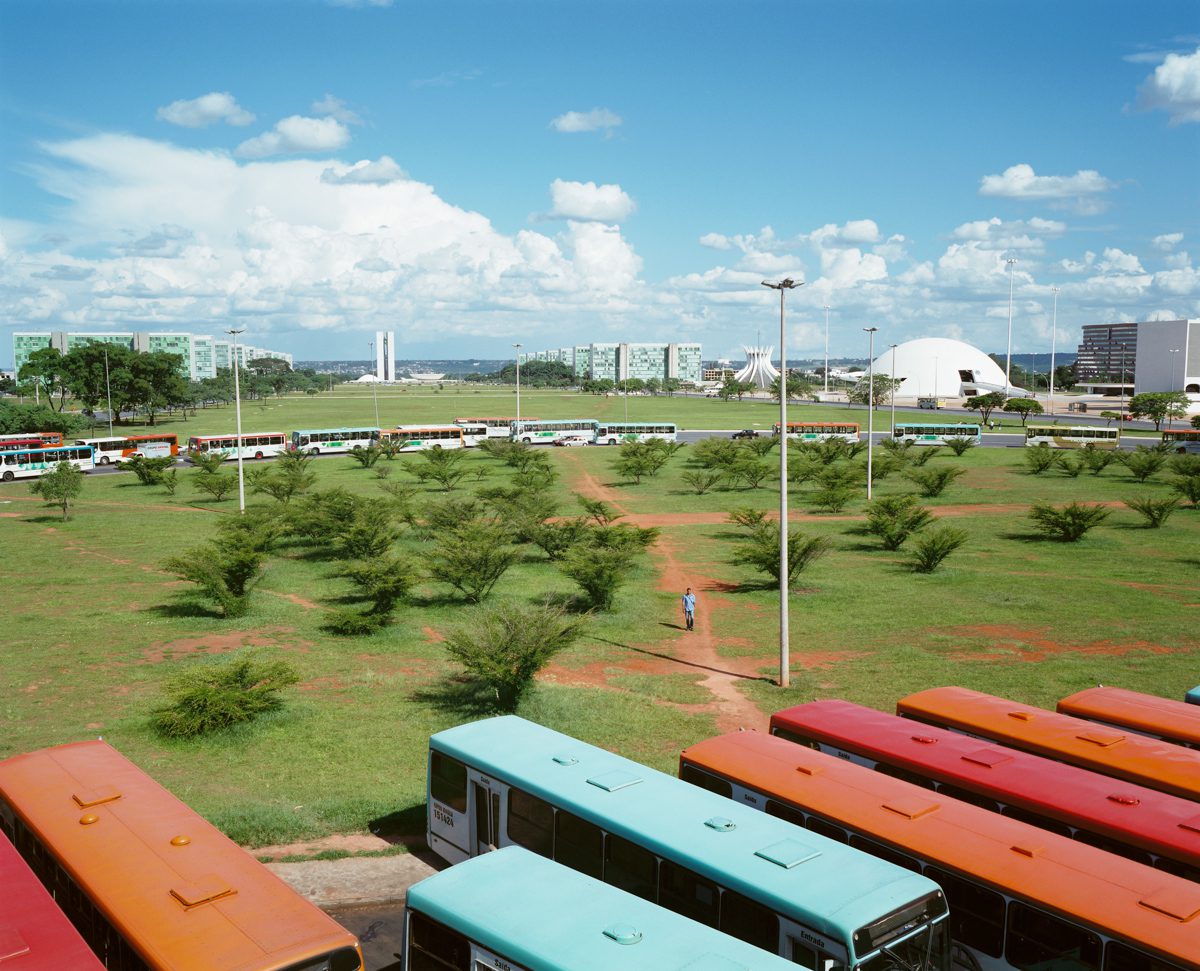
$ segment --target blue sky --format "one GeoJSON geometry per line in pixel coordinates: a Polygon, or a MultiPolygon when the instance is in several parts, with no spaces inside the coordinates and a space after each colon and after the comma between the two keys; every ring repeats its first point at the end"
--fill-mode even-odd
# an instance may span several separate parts
{"type": "Polygon", "coordinates": [[[532,349],[608,340],[701,340],[707,357],[739,356],[742,344],[777,341],[777,296],[759,283],[789,275],[806,284],[789,295],[789,356],[822,355],[828,304],[832,355],[865,356],[864,326],[878,326],[877,343],[945,335],[998,351],[1006,342],[1011,257],[1016,350],[1049,351],[1055,286],[1059,347],[1073,349],[1084,323],[1200,316],[1200,17],[1194,2],[841,2],[430,2],[3,0],[0,20],[0,363],[10,362],[12,330],[215,330],[245,326],[247,341],[309,358],[363,358],[375,329],[396,330],[400,357],[504,357],[517,340],[532,349]]]}

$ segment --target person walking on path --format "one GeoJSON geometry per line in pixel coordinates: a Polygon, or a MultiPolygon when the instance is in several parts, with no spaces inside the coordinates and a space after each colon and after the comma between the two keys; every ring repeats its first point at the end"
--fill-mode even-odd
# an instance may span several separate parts
{"type": "Polygon", "coordinates": [[[688,587],[685,593],[682,597],[682,601],[686,624],[686,629],[690,631],[694,630],[694,617],[696,598],[692,588],[688,587]]]}

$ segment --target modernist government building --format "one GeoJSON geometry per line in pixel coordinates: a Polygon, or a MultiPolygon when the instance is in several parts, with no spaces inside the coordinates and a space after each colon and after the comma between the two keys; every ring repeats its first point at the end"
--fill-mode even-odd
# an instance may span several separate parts
{"type": "MultiPolygon", "coordinates": [[[[165,352],[181,356],[181,372],[184,377],[194,380],[217,377],[217,370],[230,370],[234,352],[234,342],[215,339],[211,336],[178,332],[168,333],[122,332],[18,332],[13,335],[14,370],[18,373],[30,354],[39,349],[54,347],[65,355],[74,347],[92,342],[119,345],[136,352],[165,352]]],[[[244,369],[249,361],[267,358],[283,360],[291,367],[293,363],[293,355],[238,343],[236,353],[239,366],[244,369]]]]}
{"type": "Polygon", "coordinates": [[[518,361],[523,364],[529,361],[545,361],[562,363],[569,367],[577,379],[602,380],[606,378],[616,381],[638,378],[644,380],[673,378],[685,382],[699,383],[702,379],[702,352],[700,343],[595,343],[586,345],[546,350],[518,355],[518,361]]]}

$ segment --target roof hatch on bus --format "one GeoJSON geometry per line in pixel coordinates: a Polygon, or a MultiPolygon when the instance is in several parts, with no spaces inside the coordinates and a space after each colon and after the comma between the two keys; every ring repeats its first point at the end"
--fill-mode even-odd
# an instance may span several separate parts
{"type": "Polygon", "coordinates": [[[1180,828],[1194,832],[1200,833],[1200,815],[1183,821],[1178,824],[1180,828]]]}
{"type": "Polygon", "coordinates": [[[1182,890],[1177,886],[1166,888],[1160,888],[1144,896],[1139,902],[1141,906],[1165,915],[1184,924],[1200,914],[1200,886],[1186,888],[1182,890]]]}
{"type": "Polygon", "coordinates": [[[210,875],[201,878],[194,882],[177,885],[170,889],[171,896],[188,909],[234,895],[236,891],[229,886],[228,882],[215,875],[210,875]]]}
{"type": "Polygon", "coordinates": [[[9,926],[0,926],[0,963],[12,958],[21,957],[30,953],[31,948],[17,928],[9,926]]]}
{"type": "Polygon", "coordinates": [[[72,798],[79,808],[88,808],[115,801],[121,797],[121,793],[112,786],[102,786],[94,789],[81,790],[72,794],[72,798]]]}
{"type": "Polygon", "coordinates": [[[965,754],[960,759],[983,767],[990,768],[1012,761],[1012,756],[997,749],[983,749],[965,754]]]}
{"type": "Polygon", "coordinates": [[[614,792],[637,784],[643,781],[641,777],[623,770],[615,770],[586,779],[588,783],[608,792],[614,792]]]}
{"type": "Polygon", "coordinates": [[[893,798],[882,804],[882,808],[910,820],[918,819],[935,811],[940,807],[938,803],[919,796],[893,798]]]}
{"type": "Polygon", "coordinates": [[[1079,740],[1091,743],[1103,748],[1110,747],[1124,740],[1126,735],[1099,731],[1086,731],[1076,735],[1079,740]]]}
{"type": "Polygon", "coordinates": [[[786,869],[791,869],[801,864],[815,859],[821,855],[819,851],[806,844],[796,840],[786,839],[755,851],[755,855],[786,869]]]}

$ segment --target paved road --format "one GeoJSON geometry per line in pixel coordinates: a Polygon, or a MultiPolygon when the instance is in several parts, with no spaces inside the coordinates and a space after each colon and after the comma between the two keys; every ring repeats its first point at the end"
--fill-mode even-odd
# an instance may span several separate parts
{"type": "Polygon", "coordinates": [[[403,905],[399,903],[354,907],[327,908],[327,913],[359,939],[363,951],[366,971],[400,971],[402,966],[400,961],[403,921],[403,905]]]}

